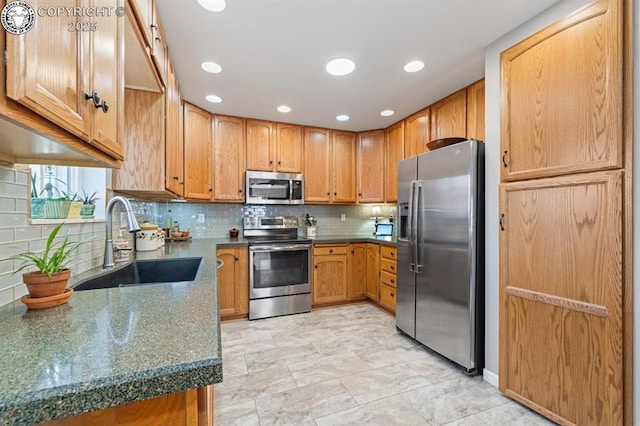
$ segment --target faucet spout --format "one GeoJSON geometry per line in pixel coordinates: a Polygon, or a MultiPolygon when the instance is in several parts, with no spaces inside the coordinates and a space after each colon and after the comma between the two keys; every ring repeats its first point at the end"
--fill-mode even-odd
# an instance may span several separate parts
{"type": "Polygon", "coordinates": [[[127,218],[129,232],[135,232],[141,229],[140,228],[132,209],[130,202],[125,198],[121,196],[113,196],[107,204],[105,212],[106,238],[103,268],[110,268],[115,266],[113,251],[112,222],[112,212],[113,208],[116,203],[121,203],[124,207],[127,218]]]}

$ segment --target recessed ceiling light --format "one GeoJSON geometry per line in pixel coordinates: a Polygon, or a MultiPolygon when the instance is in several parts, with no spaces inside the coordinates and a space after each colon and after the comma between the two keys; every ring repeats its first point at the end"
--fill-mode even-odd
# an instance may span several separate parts
{"type": "Polygon", "coordinates": [[[222,102],[222,98],[218,96],[214,95],[208,95],[204,98],[208,101],[212,103],[218,103],[222,102]]]}
{"type": "Polygon", "coordinates": [[[391,116],[395,114],[395,111],[386,109],[380,112],[380,115],[383,116],[388,117],[386,116],[391,116]]]}
{"type": "Polygon", "coordinates": [[[336,116],[336,120],[341,121],[345,121],[349,120],[350,117],[347,115],[344,114],[336,116]]]}
{"type": "Polygon", "coordinates": [[[422,70],[424,67],[424,62],[420,61],[415,60],[417,61],[412,61],[408,63],[404,66],[404,71],[412,73],[412,72],[416,72],[422,70]]]}
{"type": "Polygon", "coordinates": [[[354,62],[348,59],[344,58],[340,58],[329,61],[326,65],[325,68],[328,73],[332,75],[339,76],[343,76],[351,73],[355,68],[354,62]]]}
{"type": "Polygon", "coordinates": [[[226,6],[226,4],[225,0],[197,0],[200,5],[205,9],[214,12],[220,12],[224,10],[226,6]]]}
{"type": "Polygon", "coordinates": [[[222,71],[222,67],[218,64],[214,62],[210,61],[206,61],[208,62],[203,62],[201,65],[202,69],[210,73],[212,73],[216,74],[221,72],[222,71]]]}
{"type": "Polygon", "coordinates": [[[287,113],[291,111],[291,109],[290,107],[285,105],[282,105],[277,107],[277,111],[281,112],[282,113],[287,113]]]}

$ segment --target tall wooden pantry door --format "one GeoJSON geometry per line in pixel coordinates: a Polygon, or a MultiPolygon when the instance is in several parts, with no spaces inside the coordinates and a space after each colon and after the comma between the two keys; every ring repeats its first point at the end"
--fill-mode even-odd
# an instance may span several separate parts
{"type": "Polygon", "coordinates": [[[631,227],[631,127],[628,98],[631,72],[625,61],[629,37],[624,18],[628,5],[627,0],[599,0],[503,52],[501,58],[502,75],[501,144],[503,165],[500,206],[500,391],[561,424],[596,425],[631,424],[631,227]]]}

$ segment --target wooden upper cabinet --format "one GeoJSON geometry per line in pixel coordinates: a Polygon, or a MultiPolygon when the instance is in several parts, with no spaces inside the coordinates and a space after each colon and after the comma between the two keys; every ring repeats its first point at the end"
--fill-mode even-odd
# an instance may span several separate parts
{"type": "Polygon", "coordinates": [[[303,144],[302,127],[288,124],[248,119],[246,123],[247,151],[247,170],[295,173],[302,173],[303,144]]]}
{"type": "Polygon", "coordinates": [[[623,124],[624,81],[623,76],[623,33],[622,2],[617,0],[601,0],[584,10],[547,28],[503,52],[501,56],[502,77],[501,150],[506,167],[502,167],[502,179],[507,180],[525,179],[584,171],[621,167],[623,162],[622,143],[624,135],[623,124]]]}
{"type": "Polygon", "coordinates": [[[166,188],[176,195],[180,197],[184,196],[184,167],[183,122],[182,105],[176,77],[172,64],[168,63],[167,88],[165,93],[166,107],[166,171],[165,182],[166,188]]]}
{"type": "Polygon", "coordinates": [[[332,175],[333,180],[332,187],[332,201],[336,203],[356,203],[356,134],[351,132],[339,131],[334,131],[333,135],[332,158],[333,156],[332,167],[333,168],[332,175]]]}
{"type": "Polygon", "coordinates": [[[184,197],[188,199],[211,201],[213,197],[212,140],[212,117],[210,113],[191,104],[184,102],[184,119],[183,123],[184,129],[184,174],[185,178],[184,183],[184,197]]]}
{"type": "Polygon", "coordinates": [[[430,106],[431,119],[430,126],[431,129],[430,140],[435,140],[452,137],[466,137],[467,130],[466,115],[467,104],[466,95],[466,89],[462,89],[453,94],[435,103],[430,106]]]}
{"type": "Polygon", "coordinates": [[[504,231],[500,232],[500,390],[509,396],[541,412],[559,424],[574,424],[623,425],[623,383],[631,375],[623,369],[623,247],[622,201],[623,171],[600,172],[508,183],[501,185],[501,207],[504,231]]]}
{"type": "Polygon", "coordinates": [[[404,158],[420,154],[428,151],[426,144],[431,140],[430,135],[430,108],[426,108],[408,117],[404,121],[405,125],[404,146],[404,158]]]}
{"type": "Polygon", "coordinates": [[[331,171],[332,133],[329,129],[309,128],[304,128],[304,159],[305,181],[305,202],[329,203],[331,200],[332,178],[331,171]]]}
{"type": "Polygon", "coordinates": [[[156,69],[162,81],[166,86],[167,82],[168,50],[163,30],[159,20],[159,16],[157,12],[156,2],[152,0],[152,20],[151,27],[152,35],[151,54],[156,69]]]}
{"type": "Polygon", "coordinates": [[[246,124],[247,170],[264,171],[276,171],[276,166],[275,158],[274,127],[273,122],[259,120],[247,119],[246,124]]]}
{"type": "Polygon", "coordinates": [[[384,202],[384,189],[385,135],[383,130],[378,130],[358,134],[358,159],[357,163],[358,175],[357,181],[358,203],[379,202],[384,202]]]}
{"type": "Polygon", "coordinates": [[[485,135],[485,81],[483,79],[467,87],[467,132],[466,137],[469,139],[474,139],[484,141],[485,135]]]}
{"type": "Polygon", "coordinates": [[[116,191],[129,194],[153,194],[158,198],[167,198],[165,191],[165,101],[163,95],[151,92],[126,89],[125,94],[125,115],[127,119],[125,123],[125,157],[120,168],[113,170],[113,177],[112,188],[116,191]]]}
{"type": "Polygon", "coordinates": [[[389,203],[396,202],[398,198],[397,177],[398,179],[398,162],[404,158],[404,141],[405,129],[404,120],[387,128],[385,132],[385,202],[389,203]]]}
{"type": "Polygon", "coordinates": [[[245,146],[246,144],[244,119],[236,117],[221,116],[217,115],[214,117],[213,132],[214,158],[214,200],[241,202],[244,201],[245,146]]]}
{"type": "MultiPolygon", "coordinates": [[[[123,20],[114,17],[70,18],[63,15],[57,17],[50,17],[38,21],[37,29],[18,36],[12,35],[6,38],[6,88],[7,96],[19,102],[54,123],[116,159],[122,159],[122,143],[123,128],[120,119],[123,114],[124,90],[123,79],[123,20]],[[69,25],[97,25],[100,31],[68,31],[69,25]]],[[[95,2],[87,0],[77,0],[66,5],[71,7],[104,6],[123,6],[123,0],[95,2]]],[[[50,2],[41,1],[29,2],[34,9],[50,6],[50,2]]]]}
{"type": "Polygon", "coordinates": [[[301,126],[282,123],[277,123],[275,140],[276,144],[276,168],[278,171],[292,173],[303,173],[303,130],[301,126]]]}
{"type": "Polygon", "coordinates": [[[154,0],[128,0],[129,5],[133,10],[140,25],[139,26],[147,46],[151,47],[153,44],[153,30],[152,26],[154,19],[154,0]]]}

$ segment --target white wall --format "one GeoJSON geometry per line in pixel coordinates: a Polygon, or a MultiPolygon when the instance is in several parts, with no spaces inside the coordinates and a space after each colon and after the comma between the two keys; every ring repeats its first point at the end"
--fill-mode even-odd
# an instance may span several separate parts
{"type": "Polygon", "coordinates": [[[486,313],[485,336],[485,380],[497,386],[499,338],[498,332],[499,300],[498,226],[498,187],[500,180],[500,109],[501,105],[500,82],[500,52],[528,37],[548,25],[568,15],[588,3],[588,0],[563,0],[489,45],[485,53],[485,93],[486,101],[485,158],[486,182],[485,186],[486,218],[486,267],[485,278],[486,286],[485,307],[486,313]]]}

